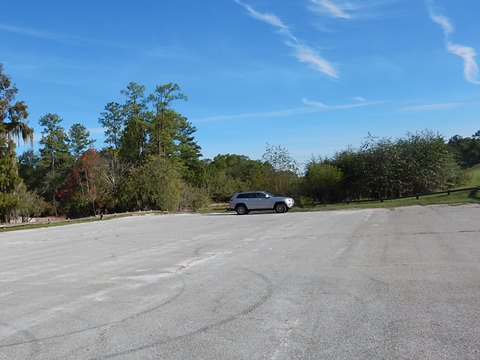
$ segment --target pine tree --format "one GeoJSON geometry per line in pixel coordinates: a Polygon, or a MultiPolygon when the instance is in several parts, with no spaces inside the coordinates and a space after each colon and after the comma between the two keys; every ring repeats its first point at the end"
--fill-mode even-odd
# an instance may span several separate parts
{"type": "Polygon", "coordinates": [[[90,138],[90,133],[84,125],[77,123],[72,125],[69,131],[68,138],[68,142],[71,153],[74,157],[76,159],[92,146],[95,141],[90,138]]]}
{"type": "Polygon", "coordinates": [[[132,166],[138,165],[145,157],[147,153],[147,131],[148,115],[146,107],[145,91],[145,87],[134,82],[131,82],[126,89],[120,92],[126,97],[126,102],[123,106],[123,115],[125,119],[125,127],[120,142],[120,157],[132,166]]]}
{"type": "Polygon", "coordinates": [[[73,160],[69,151],[68,138],[64,128],[60,125],[63,120],[56,114],[47,114],[40,119],[39,124],[44,127],[42,134],[40,153],[39,169],[43,180],[40,186],[40,193],[44,196],[46,200],[51,202],[56,212],[58,203],[56,198],[57,192],[65,182],[71,170],[73,164],[73,160]]]}

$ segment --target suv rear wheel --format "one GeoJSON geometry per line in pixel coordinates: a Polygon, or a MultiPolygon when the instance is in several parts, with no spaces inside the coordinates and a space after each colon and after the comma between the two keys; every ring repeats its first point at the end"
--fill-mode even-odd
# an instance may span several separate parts
{"type": "Polygon", "coordinates": [[[242,204],[238,204],[240,205],[237,205],[236,209],[235,209],[238,215],[241,215],[248,214],[248,210],[246,206],[242,204]]]}
{"type": "Polygon", "coordinates": [[[285,204],[283,203],[276,203],[274,208],[277,213],[283,213],[287,211],[287,208],[285,204]]]}

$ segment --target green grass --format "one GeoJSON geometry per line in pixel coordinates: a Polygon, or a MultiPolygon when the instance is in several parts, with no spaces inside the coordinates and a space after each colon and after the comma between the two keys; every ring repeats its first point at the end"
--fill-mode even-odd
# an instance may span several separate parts
{"type": "Polygon", "coordinates": [[[415,197],[400,199],[380,201],[376,201],[361,203],[352,203],[348,204],[344,203],[302,208],[295,208],[291,211],[325,211],[334,210],[355,209],[378,208],[394,208],[406,206],[418,205],[422,206],[447,204],[446,205],[476,204],[480,203],[480,193],[473,191],[466,191],[464,192],[451,193],[450,195],[445,194],[422,196],[418,199],[415,197]]]}
{"type": "Polygon", "coordinates": [[[465,185],[465,187],[469,187],[480,186],[480,165],[475,165],[475,166],[467,170],[468,178],[469,176],[469,180],[465,185]]]}
{"type": "Polygon", "coordinates": [[[229,206],[229,204],[227,203],[215,203],[213,204],[212,204],[206,208],[199,209],[195,212],[202,214],[214,213],[221,212],[225,212],[228,210],[229,206]]]}

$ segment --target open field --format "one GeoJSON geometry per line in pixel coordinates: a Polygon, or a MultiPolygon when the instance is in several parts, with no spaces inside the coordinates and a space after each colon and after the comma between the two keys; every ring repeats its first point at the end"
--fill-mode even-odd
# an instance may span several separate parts
{"type": "Polygon", "coordinates": [[[0,234],[0,359],[301,359],[478,359],[480,352],[480,205],[442,206],[282,214],[260,213],[243,216],[224,214],[147,216],[4,233],[0,234]]]}

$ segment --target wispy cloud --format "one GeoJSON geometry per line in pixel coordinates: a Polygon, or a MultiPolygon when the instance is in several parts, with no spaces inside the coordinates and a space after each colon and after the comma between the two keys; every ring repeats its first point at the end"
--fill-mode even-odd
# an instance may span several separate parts
{"type": "Polygon", "coordinates": [[[459,103],[447,102],[449,103],[444,103],[428,104],[401,108],[400,111],[409,112],[416,112],[431,111],[446,110],[451,109],[458,108],[465,105],[465,103],[459,103]]]}
{"type": "Polygon", "coordinates": [[[323,102],[312,100],[306,98],[301,100],[303,104],[308,105],[307,107],[262,112],[258,112],[235,114],[211,116],[192,120],[197,123],[210,122],[234,120],[258,119],[265,118],[272,118],[287,117],[297,115],[328,111],[347,109],[367,106],[371,106],[385,103],[385,101],[380,101],[360,102],[336,105],[328,105],[323,103],[323,102]]]}
{"type": "Polygon", "coordinates": [[[353,100],[361,102],[366,102],[366,99],[360,96],[357,96],[353,98],[353,100]]]}
{"type": "Polygon", "coordinates": [[[385,16],[385,7],[394,3],[398,2],[398,0],[357,0],[353,1],[341,0],[309,0],[310,5],[309,9],[314,12],[323,16],[338,19],[351,20],[385,16]]]}
{"type": "Polygon", "coordinates": [[[225,121],[230,120],[244,120],[248,119],[269,118],[287,117],[289,116],[301,114],[310,113],[318,111],[313,107],[303,108],[299,108],[279,110],[273,111],[261,112],[243,113],[239,114],[219,115],[206,117],[197,119],[193,119],[193,121],[198,123],[205,122],[225,121]]]}
{"type": "Polygon", "coordinates": [[[38,38],[41,38],[53,40],[57,40],[61,38],[59,34],[54,34],[42,31],[35,29],[22,27],[12,26],[4,24],[0,24],[0,31],[2,31],[20,34],[38,38]]]}
{"type": "Polygon", "coordinates": [[[480,83],[478,76],[479,70],[478,66],[475,60],[476,53],[474,48],[458,44],[448,43],[446,48],[452,53],[463,58],[464,64],[464,75],[466,80],[471,83],[479,85],[480,83]]]}
{"type": "Polygon", "coordinates": [[[352,17],[347,12],[346,6],[342,6],[337,4],[330,0],[309,0],[312,4],[312,9],[326,14],[337,18],[348,19],[352,17]]]}
{"type": "Polygon", "coordinates": [[[368,106],[377,105],[387,102],[383,100],[375,101],[358,101],[354,103],[341,104],[337,105],[326,105],[325,103],[317,101],[311,100],[304,98],[306,99],[302,99],[302,102],[307,105],[309,105],[318,109],[319,110],[337,110],[362,107],[368,106]]]}
{"type": "Polygon", "coordinates": [[[322,57],[312,48],[302,43],[298,38],[294,36],[289,26],[288,26],[279,18],[275,15],[266,13],[261,13],[254,9],[253,7],[238,0],[233,0],[238,4],[245,8],[250,15],[254,18],[268,24],[278,30],[285,38],[285,44],[293,50],[293,55],[301,62],[306,63],[316,70],[332,78],[339,78],[338,74],[334,66],[327,60],[322,57]]]}
{"type": "Polygon", "coordinates": [[[480,84],[479,77],[479,69],[475,60],[476,54],[477,56],[475,49],[471,47],[459,44],[453,43],[451,37],[454,31],[454,27],[450,19],[441,13],[435,6],[435,0],[426,0],[427,6],[431,20],[439,25],[442,29],[444,33],[446,47],[449,52],[462,58],[464,63],[464,76],[467,81],[474,84],[480,84]]]}
{"type": "Polygon", "coordinates": [[[27,36],[32,37],[60,42],[68,43],[77,42],[88,42],[92,40],[86,39],[81,37],[63,34],[44,31],[42,30],[25,27],[12,26],[7,24],[0,24],[0,31],[14,33],[27,36]]]}
{"type": "Polygon", "coordinates": [[[432,8],[430,8],[430,14],[431,20],[441,26],[446,36],[454,32],[454,28],[449,19],[443,15],[437,14],[434,13],[432,8]]]}
{"type": "Polygon", "coordinates": [[[306,98],[302,99],[302,102],[307,105],[321,109],[327,109],[328,107],[327,105],[322,102],[318,101],[310,100],[306,98]]]}
{"type": "Polygon", "coordinates": [[[128,48],[123,44],[117,43],[110,41],[105,41],[94,38],[91,38],[68,34],[51,32],[33,28],[25,27],[13,26],[6,24],[0,23],[0,32],[7,32],[40,39],[42,39],[70,45],[87,45],[91,44],[123,49],[128,48]]]}
{"type": "Polygon", "coordinates": [[[309,64],[313,68],[333,78],[337,78],[339,77],[337,72],[333,65],[330,62],[319,56],[319,54],[315,52],[315,50],[305,45],[300,44],[296,43],[297,44],[291,44],[291,46],[295,51],[295,55],[297,59],[301,62],[309,64]]]}
{"type": "Polygon", "coordinates": [[[252,17],[256,19],[266,23],[274,27],[281,32],[282,32],[288,37],[295,41],[297,40],[293,35],[290,30],[288,26],[283,23],[276,15],[258,12],[249,5],[244,3],[239,0],[233,0],[238,4],[244,7],[252,17]]]}

